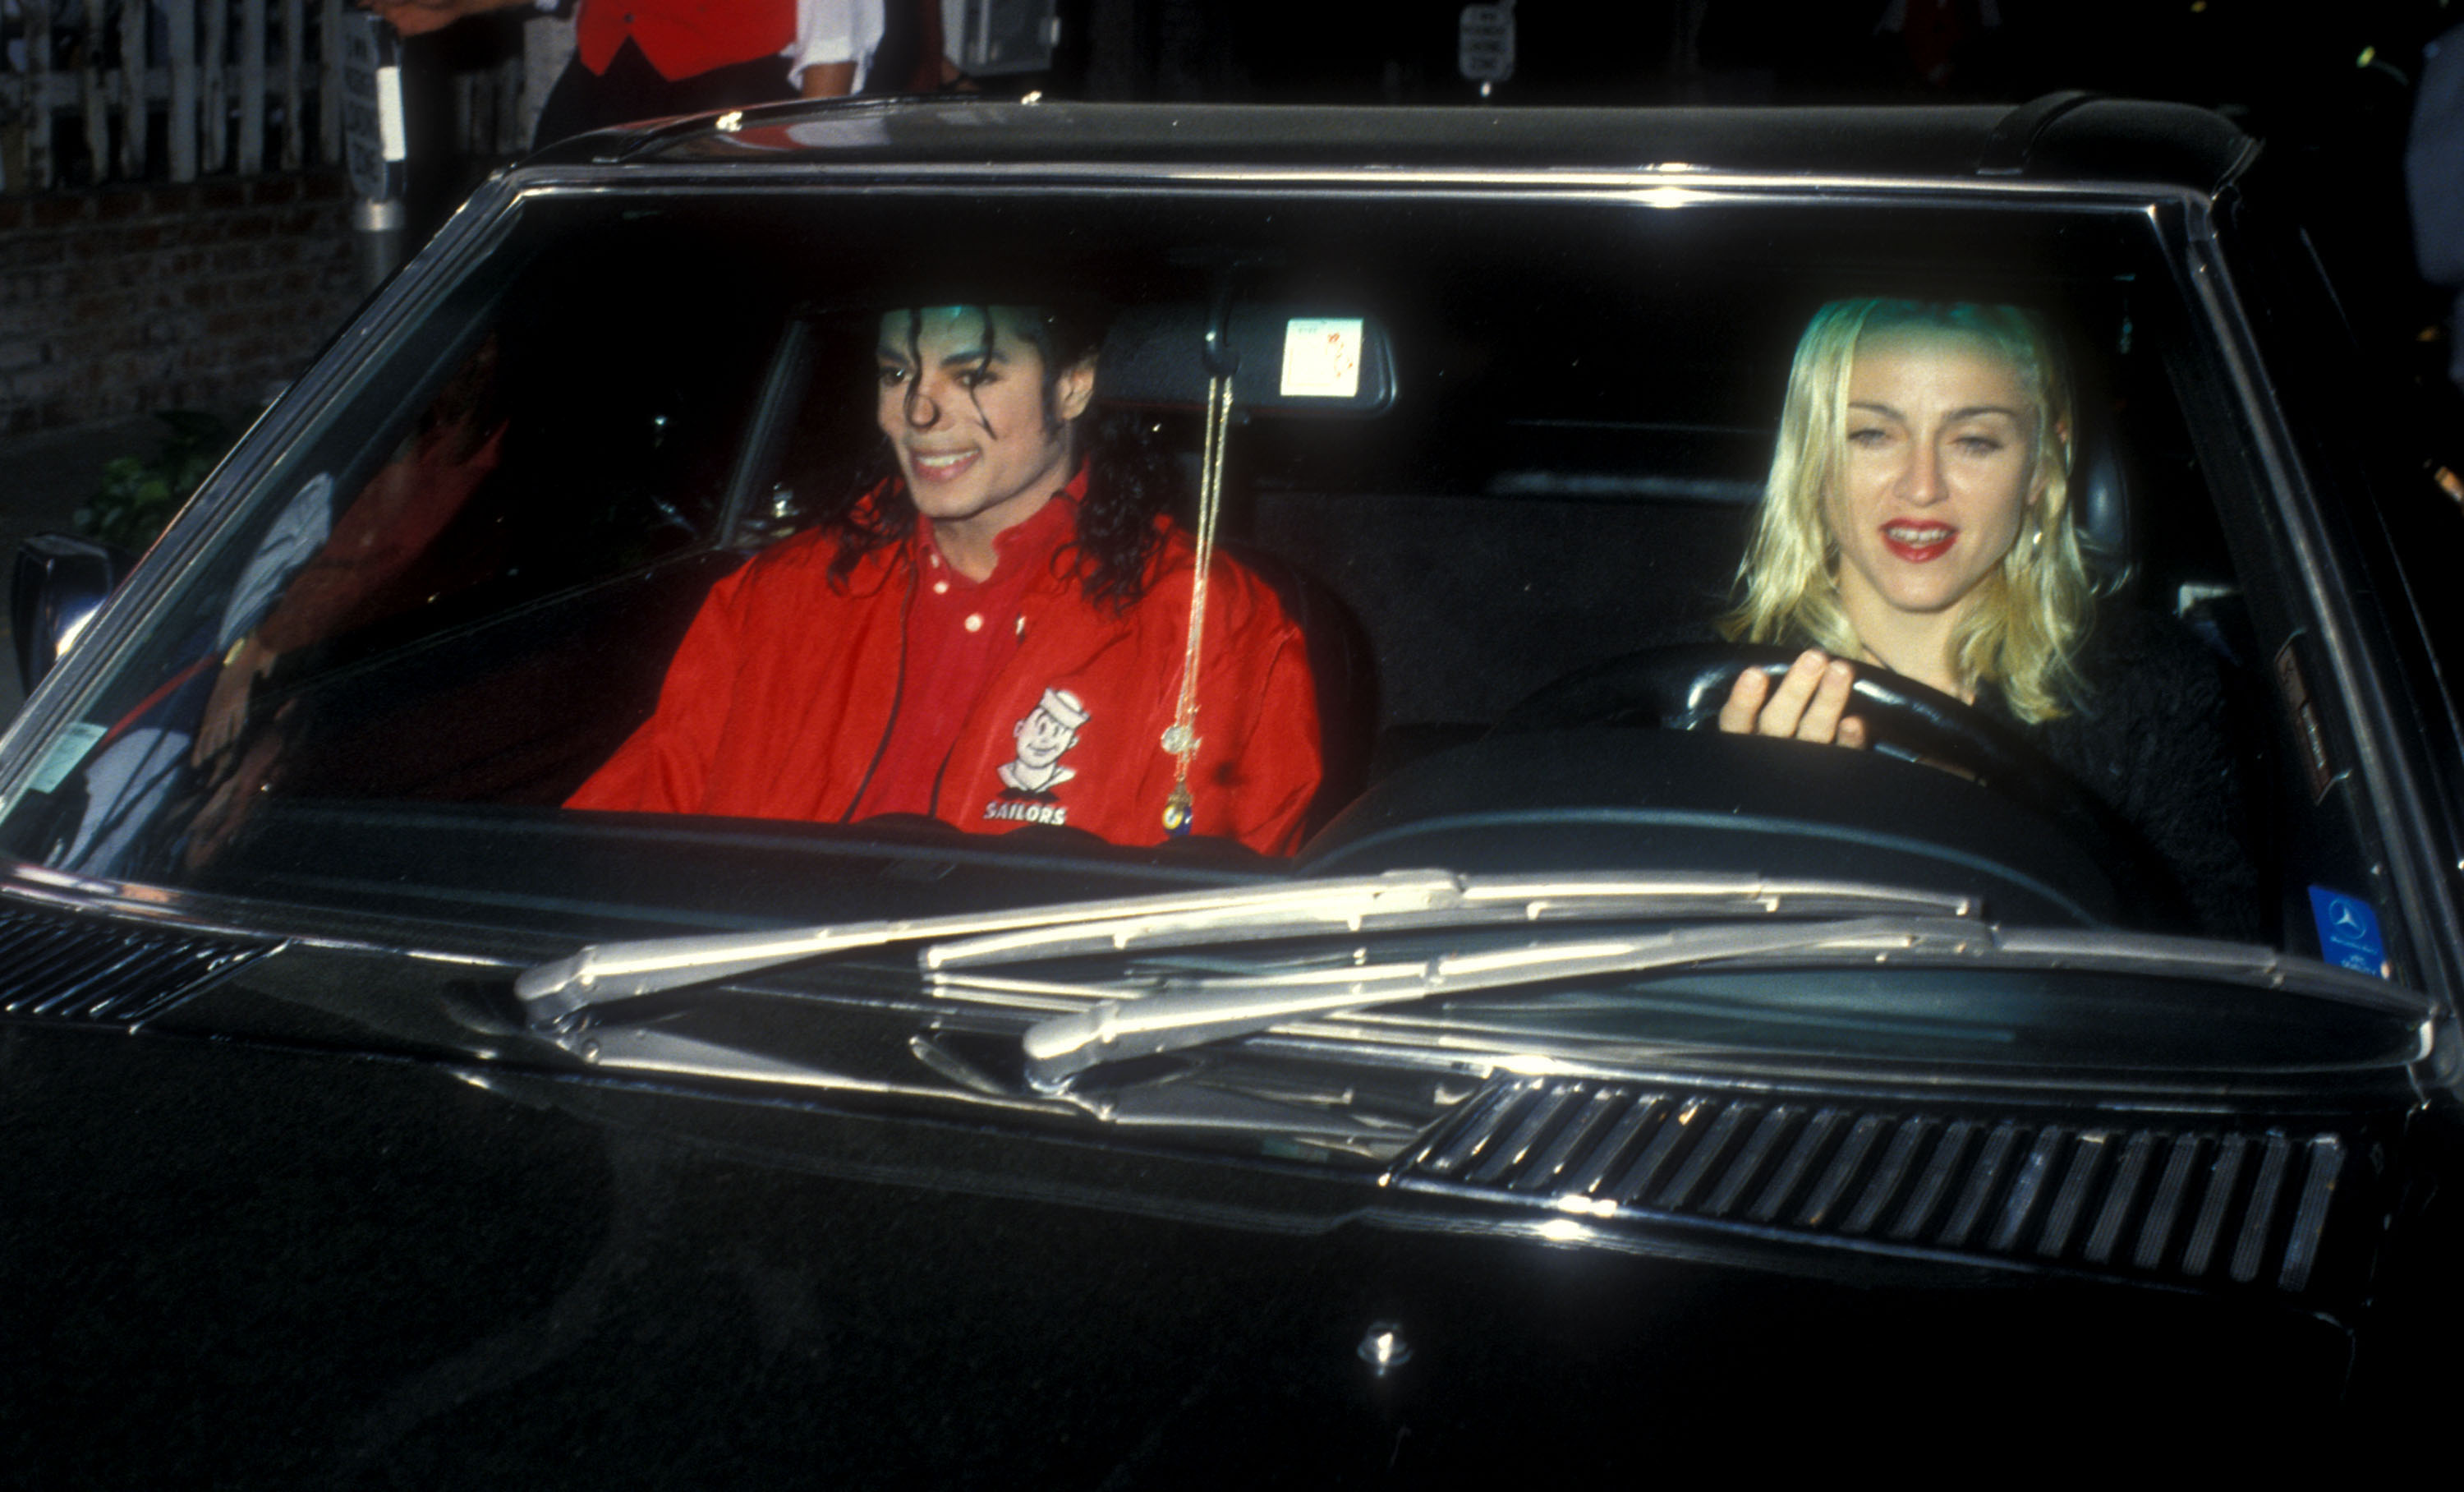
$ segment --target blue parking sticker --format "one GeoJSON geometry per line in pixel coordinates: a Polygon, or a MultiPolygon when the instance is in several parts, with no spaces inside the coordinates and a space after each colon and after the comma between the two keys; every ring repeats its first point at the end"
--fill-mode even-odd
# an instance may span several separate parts
{"type": "Polygon", "coordinates": [[[2375,914],[2367,902],[2313,885],[2309,890],[2324,961],[2355,971],[2383,976],[2387,973],[2384,947],[2375,914]]]}

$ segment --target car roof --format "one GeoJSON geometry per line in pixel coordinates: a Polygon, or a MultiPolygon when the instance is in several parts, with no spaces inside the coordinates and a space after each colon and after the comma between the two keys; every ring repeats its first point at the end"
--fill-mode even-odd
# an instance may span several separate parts
{"type": "Polygon", "coordinates": [[[901,165],[923,168],[1120,167],[1147,164],[1187,167],[1654,169],[1715,174],[2131,183],[2212,192],[2243,171],[2258,145],[2224,117],[2189,106],[2065,93],[2013,106],[1601,109],[1420,108],[1001,102],[957,98],[787,103],[600,132],[561,143],[532,158],[535,165],[687,163],[695,166],[901,165]]]}

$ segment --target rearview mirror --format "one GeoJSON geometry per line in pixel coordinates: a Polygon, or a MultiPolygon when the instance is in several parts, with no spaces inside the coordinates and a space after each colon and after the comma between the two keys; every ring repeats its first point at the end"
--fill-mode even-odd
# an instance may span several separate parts
{"type": "MultiPolygon", "coordinates": [[[[1357,310],[1243,303],[1229,312],[1226,341],[1239,363],[1232,383],[1235,407],[1258,414],[1364,417],[1381,414],[1393,407],[1397,392],[1396,363],[1384,325],[1357,310]]],[[[1098,367],[1097,397],[1109,403],[1145,407],[1203,408],[1210,377],[1205,359],[1208,307],[1188,303],[1131,307],[1118,314],[1110,329],[1098,367]]]]}

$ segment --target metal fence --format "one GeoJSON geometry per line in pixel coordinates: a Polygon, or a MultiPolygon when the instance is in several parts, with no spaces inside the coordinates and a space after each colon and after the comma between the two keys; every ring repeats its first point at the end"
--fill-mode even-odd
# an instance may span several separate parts
{"type": "MultiPolygon", "coordinates": [[[[297,170],[342,162],[341,45],[346,0],[0,0],[7,54],[0,74],[0,192],[22,193],[64,186],[297,170]]],[[[501,155],[519,150],[529,134],[521,55],[451,78],[451,145],[460,154],[501,155]]]]}

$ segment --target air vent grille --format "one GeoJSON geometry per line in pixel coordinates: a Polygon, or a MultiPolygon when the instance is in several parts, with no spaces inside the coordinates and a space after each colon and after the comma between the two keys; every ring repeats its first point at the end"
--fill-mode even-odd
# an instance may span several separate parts
{"type": "Polygon", "coordinates": [[[0,1013],[121,1026],[143,1020],[268,948],[269,945],[114,921],[0,907],[0,1013]]]}
{"type": "Polygon", "coordinates": [[[2300,1292],[2309,1285],[2351,1146],[2337,1132],[2085,1125],[1998,1117],[1869,1112],[1845,1104],[1742,1100],[1574,1081],[1542,1080],[1500,1084],[1398,1169],[1398,1181],[1499,1192],[1598,1217],[1635,1213],[1700,1218],[1795,1234],[2300,1292]]]}

